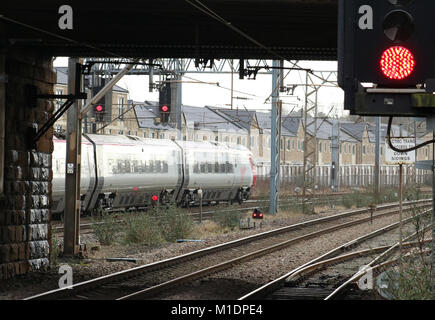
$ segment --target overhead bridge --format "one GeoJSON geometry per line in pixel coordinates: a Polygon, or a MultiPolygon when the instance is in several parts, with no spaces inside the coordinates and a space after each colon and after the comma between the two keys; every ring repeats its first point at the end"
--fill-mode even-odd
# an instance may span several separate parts
{"type": "Polygon", "coordinates": [[[277,59],[336,60],[337,52],[337,0],[152,0],[137,0],[124,2],[94,1],[82,1],[66,2],[62,0],[41,0],[37,1],[15,0],[0,3],[0,46],[9,49],[31,50],[53,56],[73,56],[163,58],[186,58],[277,59]]]}

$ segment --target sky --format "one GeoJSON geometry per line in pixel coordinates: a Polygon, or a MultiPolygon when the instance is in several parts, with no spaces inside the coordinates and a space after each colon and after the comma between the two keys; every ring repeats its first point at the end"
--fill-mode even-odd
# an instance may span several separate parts
{"type": "MultiPolygon", "coordinates": [[[[205,106],[230,107],[231,101],[231,74],[207,74],[189,73],[183,78],[182,91],[182,103],[186,105],[199,106],[205,106]],[[194,81],[196,80],[208,83],[206,84],[194,81]]],[[[233,107],[241,109],[271,110],[270,100],[266,102],[272,91],[272,75],[258,75],[256,80],[240,80],[238,74],[234,74],[234,94],[233,107]],[[245,99],[236,99],[240,97],[245,99]]],[[[284,85],[297,85],[293,95],[281,94],[280,98],[283,102],[283,113],[299,110],[305,105],[305,87],[300,85],[305,83],[305,72],[297,71],[291,71],[284,80],[284,85]]],[[[159,95],[157,91],[150,93],[148,89],[148,76],[140,76],[126,75],[116,84],[129,90],[129,99],[136,101],[158,101],[159,95]]],[[[328,86],[319,88],[318,99],[318,112],[331,115],[342,115],[344,94],[341,88],[328,86]],[[331,113],[331,106],[335,106],[331,113]]],[[[303,68],[308,68],[315,71],[337,71],[337,62],[302,61],[298,65],[303,68]]],[[[60,57],[55,59],[54,66],[68,66],[68,57],[60,57]]],[[[284,76],[289,72],[285,69],[284,76]]],[[[153,81],[158,81],[158,75],[153,81]]],[[[291,66],[286,62],[285,67],[291,66]]]]}

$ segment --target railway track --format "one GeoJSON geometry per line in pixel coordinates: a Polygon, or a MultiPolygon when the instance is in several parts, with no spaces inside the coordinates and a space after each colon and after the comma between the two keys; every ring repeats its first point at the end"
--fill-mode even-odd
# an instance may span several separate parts
{"type": "MultiPolygon", "coordinates": [[[[229,208],[226,210],[221,210],[205,211],[201,213],[199,212],[194,212],[189,214],[193,219],[195,221],[200,221],[200,216],[203,215],[202,216],[201,220],[206,220],[211,219],[214,215],[225,212],[232,211],[236,211],[240,212],[247,211],[251,211],[257,208],[264,208],[262,207],[257,206],[255,207],[229,208]]],[[[90,230],[91,230],[94,225],[97,224],[104,224],[104,222],[92,222],[94,223],[88,222],[90,223],[86,223],[80,224],[80,229],[85,231],[90,230]]],[[[52,228],[52,232],[59,233],[63,233],[64,229],[63,225],[54,225],[52,228]]],[[[124,223],[124,220],[120,219],[115,222],[119,223],[124,223]]]]}
{"type": "MultiPolygon", "coordinates": [[[[225,209],[203,211],[202,213],[198,212],[190,212],[189,215],[197,222],[201,220],[207,220],[211,219],[214,215],[230,211],[243,212],[247,211],[251,211],[255,209],[268,209],[268,205],[261,205],[264,204],[269,203],[269,200],[256,199],[252,200],[247,200],[244,204],[259,204],[254,207],[247,207],[235,208],[229,207],[225,209]]],[[[311,197],[311,201],[317,205],[328,204],[335,201],[341,201],[340,197],[349,193],[336,193],[332,194],[318,195],[322,197],[318,198],[311,197]],[[325,199],[323,198],[331,196],[333,199],[325,199]]],[[[88,222],[86,223],[80,224],[80,231],[89,232],[95,224],[102,224],[105,222],[88,222]]],[[[285,207],[285,206],[290,204],[297,205],[301,205],[302,201],[295,202],[295,199],[280,199],[280,204],[285,207]]],[[[59,224],[54,224],[51,231],[57,234],[62,233],[64,229],[63,225],[59,224]]],[[[116,222],[120,223],[125,222],[121,219],[116,222]]]]}
{"type": "MultiPolygon", "coordinates": [[[[360,268],[366,265],[366,268],[379,269],[388,265],[392,265],[396,260],[384,261],[399,248],[397,237],[391,236],[391,232],[400,226],[398,221],[366,235],[359,237],[320,256],[300,266],[280,277],[243,296],[238,300],[256,300],[261,299],[284,300],[315,300],[340,298],[344,296],[344,291],[367,273],[360,268]]],[[[404,239],[403,249],[418,247],[421,243],[417,241],[411,242],[416,236],[411,225],[413,216],[402,221],[412,234],[404,239]]],[[[347,293],[346,299],[359,299],[365,295],[362,291],[347,293]]],[[[420,215],[428,215],[432,210],[428,210],[420,215]]],[[[432,226],[426,226],[422,231],[426,231],[432,226]]],[[[431,240],[425,240],[426,244],[431,240]]]]}
{"type": "MultiPolygon", "coordinates": [[[[372,219],[379,219],[397,214],[396,204],[379,206],[375,216],[371,217],[369,209],[358,209],[277,229],[201,250],[173,258],[119,272],[77,284],[68,289],[61,289],[55,290],[31,297],[28,299],[140,299],[152,297],[162,291],[180,284],[194,280],[216,272],[290,246],[294,244],[345,228],[368,222],[372,219]]],[[[425,200],[414,202],[404,203],[404,210],[410,209],[413,205],[426,206],[431,205],[431,201],[425,200]]]]}

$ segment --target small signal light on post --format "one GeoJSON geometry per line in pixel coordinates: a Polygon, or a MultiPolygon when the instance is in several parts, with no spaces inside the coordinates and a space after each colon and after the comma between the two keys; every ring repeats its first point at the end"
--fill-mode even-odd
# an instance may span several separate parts
{"type": "Polygon", "coordinates": [[[253,219],[263,219],[263,213],[258,209],[254,209],[252,216],[253,219]]]}
{"type": "Polygon", "coordinates": [[[97,105],[95,109],[96,109],[97,112],[103,112],[103,106],[101,105],[97,105]]]}
{"type": "Polygon", "coordinates": [[[164,112],[168,112],[169,109],[167,105],[163,105],[161,109],[163,113],[164,112]]]}
{"type": "Polygon", "coordinates": [[[153,195],[152,198],[153,201],[157,201],[158,200],[158,196],[157,195],[153,195]]]}

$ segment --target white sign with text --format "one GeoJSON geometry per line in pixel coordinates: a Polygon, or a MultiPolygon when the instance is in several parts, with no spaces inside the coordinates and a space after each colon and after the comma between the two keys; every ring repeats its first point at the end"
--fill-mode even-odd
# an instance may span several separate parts
{"type": "MultiPolygon", "coordinates": [[[[398,152],[391,149],[387,144],[385,156],[385,162],[388,164],[411,164],[415,163],[415,151],[405,152],[398,152]]],[[[409,149],[415,147],[415,142],[414,138],[391,138],[391,141],[394,147],[398,149],[409,149]]]]}

